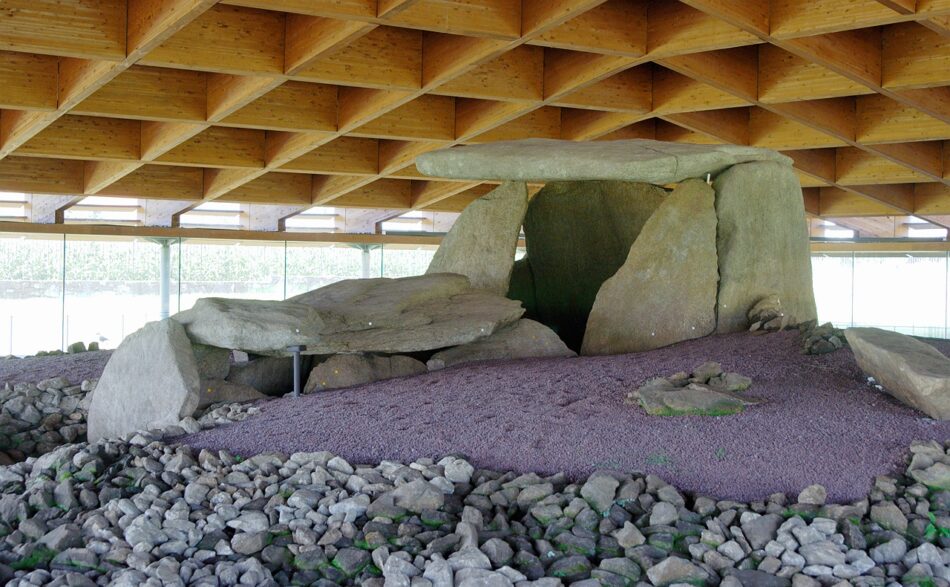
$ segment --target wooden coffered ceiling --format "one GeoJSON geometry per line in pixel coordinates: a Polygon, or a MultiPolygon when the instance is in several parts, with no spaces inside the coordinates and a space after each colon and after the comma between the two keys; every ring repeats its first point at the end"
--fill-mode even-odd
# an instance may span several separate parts
{"type": "Polygon", "coordinates": [[[458,210],[491,187],[475,182],[423,179],[412,165],[416,154],[455,144],[533,137],[593,140],[631,138],[744,144],[778,149],[793,158],[805,190],[806,210],[815,217],[836,218],[916,215],[946,226],[950,207],[950,0],[182,0],[0,0],[0,190],[187,200],[413,209],[458,210]]]}

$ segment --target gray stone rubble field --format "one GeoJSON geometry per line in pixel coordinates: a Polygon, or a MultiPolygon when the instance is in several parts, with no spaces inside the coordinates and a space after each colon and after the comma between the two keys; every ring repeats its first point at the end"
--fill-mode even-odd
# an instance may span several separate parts
{"type": "MultiPolygon", "coordinates": [[[[66,445],[40,458],[0,469],[0,578],[10,585],[370,585],[445,586],[666,585],[857,585],[950,585],[950,492],[906,476],[878,477],[868,498],[849,505],[825,505],[825,488],[811,485],[795,497],[781,494],[749,504],[684,494],[658,477],[601,472],[573,483],[561,475],[545,476],[479,470],[459,456],[362,466],[326,452],[263,454],[244,459],[225,452],[196,451],[145,431],[125,439],[66,445]]],[[[933,442],[912,446],[914,461],[950,463],[950,449],[933,442]]]]}

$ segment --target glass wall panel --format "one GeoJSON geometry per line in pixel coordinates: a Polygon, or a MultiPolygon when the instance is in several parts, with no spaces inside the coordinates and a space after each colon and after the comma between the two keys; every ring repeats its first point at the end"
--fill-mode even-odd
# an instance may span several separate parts
{"type": "Polygon", "coordinates": [[[63,235],[0,233],[0,357],[10,354],[25,355],[62,348],[64,240],[63,235]]]}
{"type": "Polygon", "coordinates": [[[945,337],[947,312],[947,258],[945,253],[886,254],[882,253],[866,254],[856,253],[854,263],[854,285],[853,322],[859,326],[874,326],[923,337],[945,337]]]}
{"type": "Polygon", "coordinates": [[[360,248],[345,244],[310,243],[304,242],[287,242],[286,256],[287,276],[287,298],[345,279],[359,278],[363,276],[363,252],[360,248]]]}
{"type": "Polygon", "coordinates": [[[841,328],[853,326],[852,302],[853,284],[853,256],[850,252],[843,254],[820,254],[812,256],[813,284],[818,313],[818,318],[821,323],[830,322],[841,328]]]}
{"type": "Polygon", "coordinates": [[[424,274],[435,253],[437,246],[385,244],[381,249],[382,265],[382,277],[393,278],[420,275],[424,274]]]}
{"type": "Polygon", "coordinates": [[[365,262],[363,276],[369,278],[377,278],[383,276],[383,245],[355,245],[368,252],[364,254],[365,262]]]}
{"type": "Polygon", "coordinates": [[[270,299],[279,300],[285,298],[284,269],[284,257],[285,243],[281,241],[268,242],[256,241],[229,241],[194,239],[184,239],[181,244],[180,261],[181,270],[180,283],[180,308],[184,310],[192,307],[197,299],[204,297],[225,297],[251,299],[270,299]]]}
{"type": "Polygon", "coordinates": [[[65,302],[63,336],[67,345],[77,341],[98,342],[101,348],[115,348],[126,335],[138,329],[147,322],[159,319],[161,304],[159,294],[161,246],[149,240],[138,238],[66,235],[65,302]]]}
{"type": "MultiPolygon", "coordinates": [[[[0,233],[0,356],[58,349],[74,341],[99,342],[102,348],[114,348],[122,338],[146,322],[160,318],[161,304],[160,289],[161,245],[153,239],[73,235],[44,235],[0,233]]],[[[404,277],[424,273],[438,247],[425,245],[375,245],[270,241],[169,240],[170,314],[191,307],[197,298],[212,296],[267,299],[283,299],[345,279],[368,277],[404,277]]],[[[948,288],[948,253],[817,253],[811,257],[819,319],[841,326],[876,326],[924,337],[950,337],[947,320],[950,293],[948,288]]],[[[525,251],[519,248],[515,257],[522,257],[525,251]]]]}

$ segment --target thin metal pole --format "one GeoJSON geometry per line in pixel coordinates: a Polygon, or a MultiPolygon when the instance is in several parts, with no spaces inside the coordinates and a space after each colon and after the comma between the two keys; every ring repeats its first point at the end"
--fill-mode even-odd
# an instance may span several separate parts
{"type": "Polygon", "coordinates": [[[168,318],[170,314],[170,241],[166,239],[162,239],[159,243],[161,247],[160,268],[160,311],[159,318],[163,320],[168,318]]]}
{"type": "Polygon", "coordinates": [[[370,251],[368,245],[361,245],[362,257],[362,277],[365,279],[370,277],[370,251]]]}
{"type": "Polygon", "coordinates": [[[950,321],[948,319],[950,308],[947,307],[947,303],[950,298],[950,251],[948,251],[943,253],[943,338],[950,338],[950,321]]]}
{"type": "Polygon", "coordinates": [[[299,345],[289,346],[287,350],[293,353],[293,376],[294,382],[293,397],[299,397],[301,393],[301,351],[305,350],[307,346],[299,345]]]}
{"type": "Polygon", "coordinates": [[[67,326],[66,321],[66,311],[65,307],[66,301],[66,258],[67,248],[66,235],[63,233],[63,245],[61,284],[62,284],[61,299],[61,350],[65,351],[66,347],[67,326]]]}

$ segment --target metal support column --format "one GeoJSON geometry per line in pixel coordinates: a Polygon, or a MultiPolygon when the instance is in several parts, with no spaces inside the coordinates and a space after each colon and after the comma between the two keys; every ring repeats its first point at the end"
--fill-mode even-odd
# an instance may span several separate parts
{"type": "Polygon", "coordinates": [[[360,246],[362,257],[362,278],[366,279],[371,277],[371,262],[370,247],[366,245],[360,246]]]}
{"type": "Polygon", "coordinates": [[[307,349],[305,345],[288,346],[288,350],[293,354],[293,381],[294,385],[293,394],[294,397],[300,397],[302,387],[301,366],[301,352],[307,349]]]}
{"type": "Polygon", "coordinates": [[[159,281],[159,293],[160,303],[159,320],[167,319],[170,315],[170,291],[171,269],[171,245],[180,241],[176,238],[155,237],[146,239],[160,246],[159,281]]]}
{"type": "Polygon", "coordinates": [[[160,298],[160,319],[167,319],[170,314],[170,302],[169,298],[170,292],[170,239],[163,239],[158,243],[161,247],[160,270],[160,290],[159,294],[160,298]]]}

